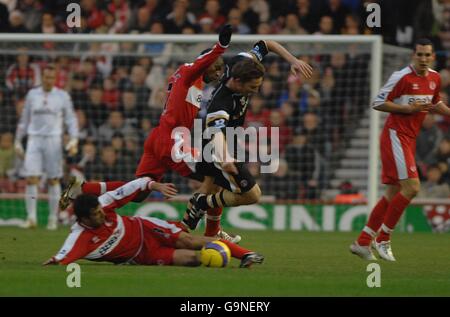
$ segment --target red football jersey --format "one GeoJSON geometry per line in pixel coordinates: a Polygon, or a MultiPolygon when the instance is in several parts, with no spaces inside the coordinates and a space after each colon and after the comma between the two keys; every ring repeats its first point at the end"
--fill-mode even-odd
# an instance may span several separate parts
{"type": "Polygon", "coordinates": [[[121,187],[116,190],[107,192],[99,197],[99,202],[106,216],[105,223],[97,228],[91,228],[79,223],[75,223],[71,228],[71,232],[67,238],[63,246],[54,258],[62,264],[68,264],[82,258],[97,261],[107,261],[115,263],[120,263],[132,261],[139,253],[143,249],[144,238],[141,220],[139,217],[119,216],[114,209],[119,208],[134,199],[137,194],[146,189],[151,179],[147,177],[143,177],[130,182],[121,187]]]}
{"type": "Polygon", "coordinates": [[[179,67],[169,79],[168,86],[166,103],[162,114],[160,118],[160,126],[170,134],[173,128],[178,127],[184,127],[191,129],[193,122],[197,115],[201,105],[202,97],[203,83],[202,76],[208,67],[213,64],[218,57],[226,50],[218,42],[210,51],[200,56],[192,63],[187,63],[179,67]]]}
{"type": "MultiPolygon", "coordinates": [[[[409,65],[401,70],[393,73],[374,101],[374,106],[390,101],[400,105],[411,104],[416,101],[435,104],[440,101],[439,90],[440,92],[441,81],[439,73],[431,69],[426,76],[421,76],[417,74],[413,66],[409,65]]],[[[426,111],[410,114],[390,113],[385,122],[385,129],[393,129],[410,137],[417,137],[423,121],[427,113],[426,111]]]]}

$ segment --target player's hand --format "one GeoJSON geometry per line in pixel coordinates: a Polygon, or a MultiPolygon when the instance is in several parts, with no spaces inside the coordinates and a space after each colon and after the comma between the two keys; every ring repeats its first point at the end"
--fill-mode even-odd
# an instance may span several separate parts
{"type": "Polygon", "coordinates": [[[223,26],[219,33],[219,43],[224,47],[228,46],[231,40],[232,32],[232,26],[229,24],[225,24],[227,25],[223,26]]]}
{"type": "Polygon", "coordinates": [[[15,152],[18,157],[22,159],[24,158],[24,149],[20,141],[16,140],[14,144],[15,152]]]}
{"type": "Polygon", "coordinates": [[[71,138],[67,144],[65,148],[68,152],[69,157],[70,156],[73,156],[77,154],[78,152],[78,139],[74,138],[71,138]]]}
{"type": "Polygon", "coordinates": [[[222,169],[226,172],[230,174],[236,175],[238,174],[238,170],[236,166],[233,162],[226,162],[222,163],[222,169]]]}
{"type": "Polygon", "coordinates": [[[424,103],[415,101],[414,103],[410,104],[409,105],[409,112],[410,114],[423,111],[428,111],[432,110],[433,106],[433,104],[431,103],[424,103]]]}
{"type": "Polygon", "coordinates": [[[291,68],[290,69],[292,74],[296,76],[300,76],[298,75],[301,74],[306,78],[311,78],[313,72],[313,68],[307,63],[303,61],[296,59],[296,61],[295,62],[291,64],[291,68]]]}
{"type": "Polygon", "coordinates": [[[152,189],[158,191],[163,194],[163,195],[167,200],[176,196],[178,192],[174,184],[170,183],[160,183],[156,182],[152,184],[152,189]]]}
{"type": "Polygon", "coordinates": [[[44,266],[50,265],[54,265],[58,264],[58,262],[54,257],[52,257],[41,264],[44,266]]]}

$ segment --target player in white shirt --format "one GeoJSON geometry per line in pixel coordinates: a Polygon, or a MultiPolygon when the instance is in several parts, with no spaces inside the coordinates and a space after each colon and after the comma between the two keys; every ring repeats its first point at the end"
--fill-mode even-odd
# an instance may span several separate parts
{"type": "Polygon", "coordinates": [[[71,139],[66,146],[69,155],[76,155],[78,148],[78,125],[70,96],[67,92],[54,86],[56,75],[55,67],[49,65],[43,69],[42,86],[30,90],[26,95],[25,104],[16,132],[15,145],[16,154],[20,157],[24,157],[24,164],[27,181],[25,199],[28,218],[23,227],[28,228],[36,227],[37,221],[37,201],[39,180],[43,173],[47,175],[49,187],[48,186],[49,207],[50,211],[47,229],[54,231],[57,227],[58,202],[61,192],[60,179],[63,175],[63,163],[62,146],[64,130],[64,124],[66,125],[71,139]],[[22,147],[22,139],[28,135],[26,150],[22,147]]]}

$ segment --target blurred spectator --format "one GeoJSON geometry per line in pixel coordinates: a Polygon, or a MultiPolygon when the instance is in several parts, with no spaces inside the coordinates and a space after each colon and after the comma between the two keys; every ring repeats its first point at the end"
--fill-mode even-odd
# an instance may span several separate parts
{"type": "Polygon", "coordinates": [[[81,144],[87,143],[91,143],[97,140],[98,136],[97,130],[95,127],[86,116],[85,112],[81,110],[75,110],[78,122],[79,128],[79,139],[81,144]]]}
{"type": "Polygon", "coordinates": [[[302,134],[306,136],[306,143],[314,147],[320,154],[325,159],[329,158],[330,152],[330,147],[325,137],[326,133],[323,128],[324,127],[319,127],[320,118],[317,114],[308,112],[303,115],[302,122],[302,128],[298,129],[297,134],[302,134]]]}
{"type": "Polygon", "coordinates": [[[15,151],[14,148],[14,136],[11,132],[0,133],[0,179],[7,178],[7,172],[13,168],[14,168],[15,151]]]}
{"type": "Polygon", "coordinates": [[[143,66],[139,65],[135,65],[131,68],[131,72],[129,80],[125,84],[124,90],[132,90],[135,92],[138,105],[143,105],[147,103],[151,92],[149,88],[146,85],[145,81],[147,75],[143,66]]]}
{"type": "Polygon", "coordinates": [[[416,141],[416,160],[419,168],[422,173],[426,171],[426,167],[431,164],[435,161],[435,157],[444,134],[442,132],[435,123],[434,114],[428,113],[423,121],[421,129],[416,141]]]}
{"type": "Polygon", "coordinates": [[[327,6],[322,13],[322,16],[330,16],[333,21],[334,26],[335,30],[340,30],[344,27],[345,23],[345,18],[350,12],[346,5],[343,4],[341,0],[328,0],[328,4],[327,6]]]}
{"type": "Polygon", "coordinates": [[[357,187],[356,189],[350,181],[345,181],[340,184],[339,189],[340,189],[340,193],[335,197],[334,202],[340,204],[347,204],[362,203],[366,202],[366,199],[362,193],[358,192],[357,187]]]}
{"type": "Polygon", "coordinates": [[[270,10],[269,5],[266,0],[250,0],[250,6],[253,11],[257,13],[259,17],[259,21],[262,23],[266,23],[269,22],[270,18],[270,10]]]}
{"type": "Polygon", "coordinates": [[[299,180],[301,181],[305,198],[318,198],[320,195],[319,191],[320,179],[322,172],[322,159],[319,153],[312,145],[307,143],[307,137],[303,134],[295,134],[291,144],[287,145],[285,153],[285,157],[291,169],[291,172],[296,175],[299,180]]]}
{"type": "Polygon", "coordinates": [[[250,34],[251,30],[249,26],[243,21],[242,20],[242,13],[239,9],[235,8],[232,8],[229,13],[228,15],[228,19],[227,23],[229,23],[233,28],[233,32],[236,34],[250,34]]]}
{"type": "Polygon", "coordinates": [[[282,34],[289,34],[293,35],[300,34],[306,34],[307,32],[300,26],[298,16],[295,14],[291,13],[286,15],[285,24],[285,26],[281,31],[282,34]]]}
{"type": "Polygon", "coordinates": [[[81,8],[81,12],[83,16],[87,19],[87,24],[89,28],[93,30],[103,25],[104,21],[104,15],[102,11],[97,7],[96,0],[81,0],[80,4],[81,8]]]}
{"type": "MultiPolygon", "coordinates": [[[[41,22],[42,12],[43,6],[41,1],[35,0],[22,0],[24,1],[19,1],[17,5],[17,9],[23,13],[24,19],[24,25],[28,31],[36,30],[41,22]]],[[[0,20],[1,22],[1,17],[0,20]]]]}
{"type": "Polygon", "coordinates": [[[87,179],[99,180],[106,181],[128,180],[133,179],[133,174],[131,173],[130,164],[126,160],[119,158],[116,152],[112,146],[106,146],[100,149],[100,160],[96,160],[92,165],[87,165],[85,168],[85,174],[87,179]]]}
{"type": "MultiPolygon", "coordinates": [[[[160,42],[162,43],[144,43],[139,46],[138,52],[145,53],[151,56],[155,64],[164,65],[168,64],[171,58],[172,52],[173,43],[166,43],[160,42]]],[[[164,26],[162,22],[153,22],[150,27],[150,34],[165,34],[164,26]]]]}
{"type": "Polygon", "coordinates": [[[320,17],[319,27],[317,31],[313,34],[320,35],[327,35],[336,34],[336,27],[335,27],[333,18],[327,15],[320,17]]]}
{"type": "Polygon", "coordinates": [[[86,143],[82,146],[82,150],[80,154],[81,157],[75,167],[82,171],[86,180],[101,180],[100,175],[93,175],[91,174],[95,169],[96,162],[98,162],[97,149],[94,143],[86,143]]]}
{"type": "Polygon", "coordinates": [[[358,16],[353,14],[348,14],[345,18],[345,22],[343,27],[342,28],[340,33],[346,35],[356,35],[362,33],[361,22],[358,16]]]}
{"type": "Polygon", "coordinates": [[[292,102],[286,101],[281,104],[280,109],[280,110],[282,114],[285,119],[286,125],[292,129],[293,129],[297,128],[300,124],[299,118],[300,114],[297,107],[294,106],[292,102]]]}
{"type": "Polygon", "coordinates": [[[195,15],[191,12],[188,11],[189,4],[189,0],[175,0],[173,6],[173,10],[166,17],[165,29],[167,34],[181,34],[184,27],[195,27],[196,21],[195,15]]]}
{"type": "Polygon", "coordinates": [[[88,96],[86,92],[86,79],[84,75],[80,73],[74,73],[72,79],[70,87],[70,94],[72,98],[75,110],[76,109],[87,109],[88,101],[89,100],[88,96]]]}
{"type": "Polygon", "coordinates": [[[263,174],[262,191],[268,193],[274,194],[277,199],[295,199],[299,198],[300,186],[298,178],[291,173],[289,173],[289,167],[287,161],[281,158],[278,163],[278,169],[275,173],[263,174]]]}
{"type": "Polygon", "coordinates": [[[225,24],[226,20],[225,16],[222,15],[220,11],[221,9],[219,0],[206,0],[204,8],[204,13],[202,13],[199,17],[199,23],[202,24],[202,20],[205,23],[210,20],[212,24],[211,27],[214,32],[218,31],[221,25],[225,24]]]}
{"type": "Polygon", "coordinates": [[[122,94],[121,99],[121,103],[119,109],[123,114],[125,119],[125,123],[129,125],[134,127],[138,127],[138,123],[139,119],[143,112],[144,104],[138,104],[136,94],[133,90],[125,90],[122,94]]]}
{"type": "Polygon", "coordinates": [[[103,90],[102,101],[106,106],[109,110],[115,110],[118,108],[119,104],[120,96],[120,92],[117,88],[116,84],[113,78],[111,77],[107,77],[103,82],[103,90]]]}
{"type": "Polygon", "coordinates": [[[129,124],[125,121],[122,113],[118,111],[112,111],[109,115],[107,122],[103,124],[99,127],[98,134],[98,138],[101,145],[106,144],[110,142],[112,138],[115,133],[120,133],[125,136],[137,134],[136,133],[135,129],[129,124]]]}
{"type": "MultiPolygon", "coordinates": [[[[292,129],[288,126],[285,124],[285,120],[283,115],[281,111],[279,110],[272,110],[270,113],[270,128],[274,127],[278,127],[279,133],[279,151],[280,155],[283,155],[286,147],[286,145],[290,143],[292,139],[292,129]]],[[[269,137],[271,134],[271,132],[269,132],[269,137]]],[[[273,147],[273,142],[272,145],[273,147]]]]}
{"type": "Polygon", "coordinates": [[[319,21],[319,17],[317,12],[313,12],[311,7],[310,0],[297,0],[295,8],[291,11],[298,16],[300,26],[304,29],[311,34],[316,31],[318,26],[317,23],[319,21]]]}
{"type": "Polygon", "coordinates": [[[41,81],[41,76],[39,66],[36,64],[31,62],[26,48],[18,48],[17,50],[18,54],[16,59],[16,63],[9,66],[6,72],[6,85],[11,94],[17,98],[21,98],[32,88],[39,85],[41,81]]]}
{"type": "Polygon", "coordinates": [[[250,0],[237,0],[236,5],[237,9],[238,8],[242,15],[242,22],[246,24],[250,29],[252,34],[256,33],[257,27],[260,21],[260,17],[259,16],[253,9],[250,5],[250,0]]]}
{"type": "Polygon", "coordinates": [[[112,15],[113,19],[109,25],[109,33],[121,33],[127,31],[127,24],[131,17],[131,13],[128,1],[124,0],[112,0],[107,6],[107,11],[112,15]]]}
{"type": "Polygon", "coordinates": [[[9,12],[5,4],[4,4],[0,2],[0,32],[8,32],[10,28],[9,21],[9,12]]]}
{"type": "Polygon", "coordinates": [[[270,111],[265,108],[265,100],[259,94],[255,94],[250,100],[250,105],[247,112],[246,116],[245,125],[247,127],[253,127],[257,128],[262,127],[269,127],[270,123],[270,111]]]}
{"type": "Polygon", "coordinates": [[[30,31],[25,27],[24,22],[24,17],[21,11],[17,10],[15,10],[9,13],[9,24],[10,26],[8,32],[13,33],[27,33],[30,31]]]}
{"type": "Polygon", "coordinates": [[[137,9],[137,14],[136,19],[130,20],[129,19],[130,24],[128,28],[131,31],[137,31],[138,33],[142,33],[146,32],[149,28],[151,23],[151,15],[149,9],[144,6],[137,9]]]}
{"type": "Polygon", "coordinates": [[[97,128],[104,123],[108,115],[107,106],[102,102],[103,96],[103,91],[101,87],[97,86],[93,86],[89,91],[88,100],[88,104],[87,102],[86,108],[79,108],[84,111],[86,115],[91,121],[94,125],[97,128]]]}
{"type": "Polygon", "coordinates": [[[450,185],[442,180],[442,172],[440,168],[436,165],[432,165],[428,167],[426,174],[426,178],[424,182],[422,182],[419,193],[418,192],[417,198],[450,198],[450,185]]]}

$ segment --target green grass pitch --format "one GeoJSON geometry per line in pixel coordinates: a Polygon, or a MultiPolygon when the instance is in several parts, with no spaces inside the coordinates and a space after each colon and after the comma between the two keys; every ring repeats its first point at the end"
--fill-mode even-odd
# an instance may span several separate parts
{"type": "Polygon", "coordinates": [[[406,234],[394,233],[393,247],[397,260],[396,264],[378,261],[381,267],[381,288],[369,288],[366,283],[369,274],[366,262],[349,253],[348,247],[357,234],[353,233],[249,231],[235,231],[243,236],[242,245],[257,250],[266,256],[266,263],[247,269],[238,269],[238,260],[233,260],[230,266],[224,269],[144,266],[124,266],[84,261],[79,261],[81,268],[81,288],[68,288],[66,284],[68,273],[65,266],[42,267],[41,263],[58,251],[68,233],[69,228],[62,228],[55,232],[50,232],[44,229],[29,230],[1,227],[0,232],[0,296],[197,296],[450,296],[450,240],[447,234],[426,234],[422,233],[406,234]]]}

